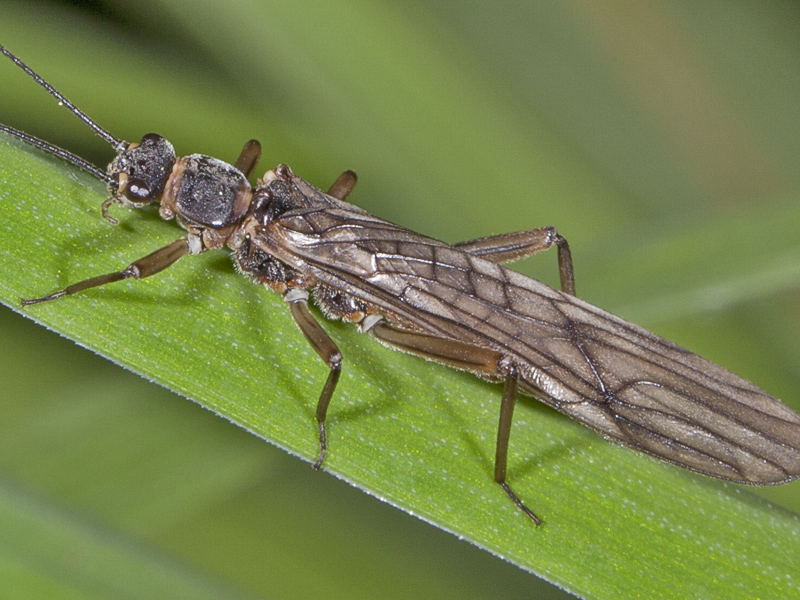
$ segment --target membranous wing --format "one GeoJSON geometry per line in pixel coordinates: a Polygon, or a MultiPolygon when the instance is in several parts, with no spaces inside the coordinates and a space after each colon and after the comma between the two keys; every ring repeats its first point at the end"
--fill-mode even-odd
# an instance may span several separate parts
{"type": "MultiPolygon", "coordinates": [[[[509,269],[382,220],[344,202],[326,196],[325,202],[285,213],[274,222],[270,234],[283,260],[312,274],[323,283],[354,296],[375,307],[395,325],[496,350],[509,357],[519,369],[521,390],[599,432],[605,437],[707,475],[745,483],[766,484],[785,482],[800,476],[800,416],[756,386],[717,365],[646,330],[569,295],[509,269]]],[[[294,179],[302,194],[322,193],[298,178],[294,179]]]]}

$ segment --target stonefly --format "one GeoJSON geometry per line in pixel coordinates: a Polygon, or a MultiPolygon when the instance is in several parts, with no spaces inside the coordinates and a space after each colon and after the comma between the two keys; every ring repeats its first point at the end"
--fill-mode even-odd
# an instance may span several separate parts
{"type": "Polygon", "coordinates": [[[247,181],[260,156],[259,142],[248,141],[234,166],[201,154],[178,158],[170,142],[156,134],[147,134],[137,144],[119,140],[98,125],[2,45],[0,51],[112,146],[117,154],[105,172],[71,153],[3,124],[1,130],[72,163],[106,181],[110,196],[102,205],[102,216],[116,224],[108,210],[115,204],[136,208],[157,202],[162,219],[175,219],[188,234],[117,272],[96,276],[40,298],[21,301],[28,306],[124,279],[143,279],[166,269],[182,257],[228,246],[240,271],[281,294],[300,330],[330,370],[316,407],[320,451],[313,468],[320,468],[326,455],[326,413],[341,373],[342,353],[307,308],[310,297],[328,317],[348,321],[387,346],[503,383],[496,451],[494,478],[518,508],[537,524],[541,522],[506,482],[507,452],[517,392],[527,394],[594,429],[604,437],[694,471],[722,479],[756,485],[784,483],[800,476],[800,415],[749,382],[692,352],[576,298],[570,247],[553,226],[477,239],[450,245],[387,222],[345,201],[357,181],[353,171],[345,171],[326,193],[312,186],[282,164],[267,172],[254,187],[247,181]],[[561,279],[561,291],[501,266],[556,246],[561,279]]]}

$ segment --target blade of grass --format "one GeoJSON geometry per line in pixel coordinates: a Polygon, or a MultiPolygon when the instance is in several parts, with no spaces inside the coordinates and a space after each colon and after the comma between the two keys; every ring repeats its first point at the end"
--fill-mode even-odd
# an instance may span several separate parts
{"type": "MultiPolygon", "coordinates": [[[[713,597],[724,581],[724,597],[746,597],[756,590],[763,595],[797,592],[799,518],[755,498],[739,488],[698,477],[606,443],[578,425],[531,402],[523,402],[515,417],[509,476],[520,493],[545,517],[546,525],[536,530],[507,500],[490,478],[498,394],[495,386],[384,349],[340,325],[326,325],[343,347],[347,362],[339,396],[331,409],[329,470],[363,489],[586,597],[628,597],[682,593],[713,597]],[[646,569],[655,579],[644,581],[639,574],[646,569]]],[[[186,260],[153,280],[117,284],[25,311],[27,315],[107,357],[198,402],[308,461],[316,452],[313,404],[325,370],[297,333],[280,302],[236,275],[225,256],[209,254],[193,261],[186,260]]],[[[97,208],[105,196],[99,183],[14,141],[0,143],[0,221],[3,225],[0,300],[19,311],[18,297],[36,296],[85,276],[116,269],[181,234],[151,215],[118,214],[123,224],[116,229],[101,220],[97,208]]]]}
{"type": "Polygon", "coordinates": [[[241,598],[250,597],[217,581],[200,571],[195,571],[142,544],[137,544],[113,532],[99,529],[96,523],[86,521],[3,483],[0,487],[0,576],[3,582],[3,595],[10,598],[59,598],[63,599],[114,598],[192,598],[241,598]]]}

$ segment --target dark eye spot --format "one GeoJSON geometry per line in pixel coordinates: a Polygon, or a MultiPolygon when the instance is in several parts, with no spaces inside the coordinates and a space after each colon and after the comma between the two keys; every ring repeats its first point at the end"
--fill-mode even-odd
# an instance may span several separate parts
{"type": "Polygon", "coordinates": [[[142,180],[137,178],[130,178],[124,193],[128,199],[134,202],[149,202],[151,198],[151,194],[150,190],[142,180]]]}

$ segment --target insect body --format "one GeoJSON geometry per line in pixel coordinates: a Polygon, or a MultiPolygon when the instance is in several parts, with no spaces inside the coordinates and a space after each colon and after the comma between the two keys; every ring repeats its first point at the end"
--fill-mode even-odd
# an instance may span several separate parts
{"type": "Polygon", "coordinates": [[[148,277],[172,265],[183,256],[228,247],[240,271],[281,294],[305,337],[330,370],[316,407],[320,453],[313,467],[320,468],[326,454],[326,412],[341,372],[342,354],[307,307],[311,297],[327,316],[351,322],[383,344],[504,383],[497,440],[494,479],[519,508],[538,524],[539,520],[506,482],[507,451],[517,391],[533,396],[599,432],[603,436],[697,472],[742,483],[773,485],[800,477],[800,416],[753,384],[668,341],[576,298],[570,253],[566,240],[551,226],[449,245],[390,223],[344,201],[357,181],[353,172],[345,171],[325,194],[281,165],[265,174],[253,188],[247,179],[257,163],[261,146],[249,141],[234,166],[200,154],[178,159],[168,141],[152,133],[136,144],[127,144],[102,129],[2,46],[0,50],[112,145],[118,153],[105,173],[68,152],[4,125],[1,129],[80,166],[107,181],[110,197],[102,206],[104,217],[114,203],[137,207],[158,201],[162,218],[175,218],[188,234],[119,271],[88,279],[41,298],[23,301],[24,306],[43,302],[123,279],[148,277]],[[555,247],[558,251],[562,291],[505,268],[503,264],[555,247]]]}

